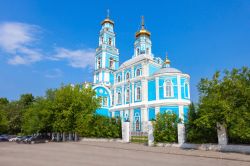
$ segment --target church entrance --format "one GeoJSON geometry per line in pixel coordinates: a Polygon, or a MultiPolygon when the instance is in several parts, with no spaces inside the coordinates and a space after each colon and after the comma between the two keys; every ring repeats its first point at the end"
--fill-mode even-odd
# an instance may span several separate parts
{"type": "Polygon", "coordinates": [[[134,117],[132,122],[131,123],[130,133],[131,139],[130,141],[134,143],[137,143],[146,144],[148,139],[147,122],[142,122],[141,119],[140,112],[139,114],[138,112],[134,114],[134,117]]]}

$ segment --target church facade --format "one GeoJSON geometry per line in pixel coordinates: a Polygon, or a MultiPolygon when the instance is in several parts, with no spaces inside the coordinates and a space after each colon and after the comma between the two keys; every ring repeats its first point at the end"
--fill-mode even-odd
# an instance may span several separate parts
{"type": "Polygon", "coordinates": [[[141,29],[135,34],[134,53],[130,59],[119,65],[119,51],[116,47],[116,36],[114,30],[114,23],[108,16],[101,24],[101,28],[99,36],[99,45],[96,50],[95,61],[94,81],[93,86],[97,96],[102,98],[101,107],[96,112],[102,115],[112,117],[120,117],[123,121],[127,121],[139,123],[154,120],[157,114],[165,112],[175,113],[177,115],[185,122],[188,111],[188,106],[190,103],[190,76],[181,72],[180,70],[170,67],[170,61],[167,56],[164,61],[159,57],[155,57],[152,51],[152,43],[150,37],[151,35],[149,31],[145,29],[143,20],[142,18],[141,29]]]}

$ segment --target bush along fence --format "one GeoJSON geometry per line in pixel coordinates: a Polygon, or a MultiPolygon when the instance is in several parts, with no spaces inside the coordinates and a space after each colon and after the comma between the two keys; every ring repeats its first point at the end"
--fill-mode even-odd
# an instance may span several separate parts
{"type": "MultiPolygon", "coordinates": [[[[155,121],[149,121],[147,124],[147,128],[148,140],[147,145],[150,146],[176,147],[181,148],[188,149],[211,150],[216,151],[235,152],[246,153],[250,153],[250,146],[246,145],[228,145],[228,139],[226,129],[223,125],[217,123],[217,137],[218,143],[198,144],[194,144],[186,141],[185,125],[182,119],[173,114],[163,113],[165,114],[158,114],[155,121]]],[[[131,142],[131,122],[122,122],[122,141],[125,143],[131,142]]]]}

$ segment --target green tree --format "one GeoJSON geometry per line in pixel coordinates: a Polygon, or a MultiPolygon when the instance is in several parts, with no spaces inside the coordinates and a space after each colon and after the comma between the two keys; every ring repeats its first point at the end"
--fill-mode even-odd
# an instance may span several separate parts
{"type": "Polygon", "coordinates": [[[156,121],[153,122],[154,131],[153,133],[154,137],[154,141],[157,142],[166,142],[170,143],[177,142],[178,137],[177,130],[177,126],[180,121],[176,114],[164,113],[163,114],[159,113],[158,113],[156,117],[156,121]]]}
{"type": "Polygon", "coordinates": [[[186,129],[186,132],[187,142],[196,143],[216,143],[217,141],[217,133],[216,128],[213,127],[213,128],[202,125],[203,126],[198,125],[195,123],[197,119],[201,116],[200,112],[198,110],[197,106],[193,103],[191,103],[189,107],[188,118],[188,120],[185,125],[186,129]]]}
{"type": "Polygon", "coordinates": [[[24,114],[23,122],[22,127],[23,131],[25,134],[42,133],[47,133],[52,131],[52,120],[51,122],[52,111],[49,109],[48,100],[43,98],[37,98],[35,102],[31,105],[29,107],[24,114]]]}
{"type": "Polygon", "coordinates": [[[199,84],[198,87],[200,94],[200,100],[198,106],[200,116],[195,122],[198,126],[203,127],[216,129],[216,123],[223,124],[227,129],[229,136],[230,141],[234,143],[250,143],[250,68],[244,67],[240,69],[234,69],[231,71],[226,70],[221,77],[219,72],[216,72],[211,80],[207,79],[202,79],[199,84]]]}
{"type": "Polygon", "coordinates": [[[8,132],[8,128],[9,122],[7,118],[7,115],[5,111],[0,109],[0,134],[3,133],[7,133],[8,132]]]}

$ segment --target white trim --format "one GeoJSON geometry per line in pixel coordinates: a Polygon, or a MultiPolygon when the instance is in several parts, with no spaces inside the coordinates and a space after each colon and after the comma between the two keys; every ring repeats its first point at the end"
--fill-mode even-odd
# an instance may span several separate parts
{"type": "Polygon", "coordinates": [[[155,77],[156,91],[156,100],[159,100],[159,77],[155,77]]]}
{"type": "Polygon", "coordinates": [[[181,123],[185,122],[184,121],[184,109],[183,105],[180,105],[179,108],[179,118],[182,120],[181,123]]]}
{"type": "Polygon", "coordinates": [[[163,92],[164,96],[163,94],[164,98],[169,98],[174,97],[174,92],[173,83],[171,79],[169,78],[168,78],[164,80],[163,87],[163,92]],[[168,94],[170,93],[170,95],[168,95],[167,94],[166,88],[167,84],[165,83],[169,83],[171,84],[167,86],[170,86],[170,92],[168,92],[168,94]]]}
{"type": "Polygon", "coordinates": [[[139,102],[128,104],[121,105],[115,106],[110,108],[110,111],[114,111],[117,110],[133,108],[140,107],[154,107],[170,105],[179,106],[181,105],[186,106],[190,105],[191,101],[189,100],[184,100],[186,99],[181,100],[175,99],[162,99],[164,100],[150,101],[145,101],[139,102]]]}
{"type": "Polygon", "coordinates": [[[181,79],[180,75],[177,75],[177,81],[178,95],[178,96],[179,101],[182,97],[181,96],[181,79]]]}

